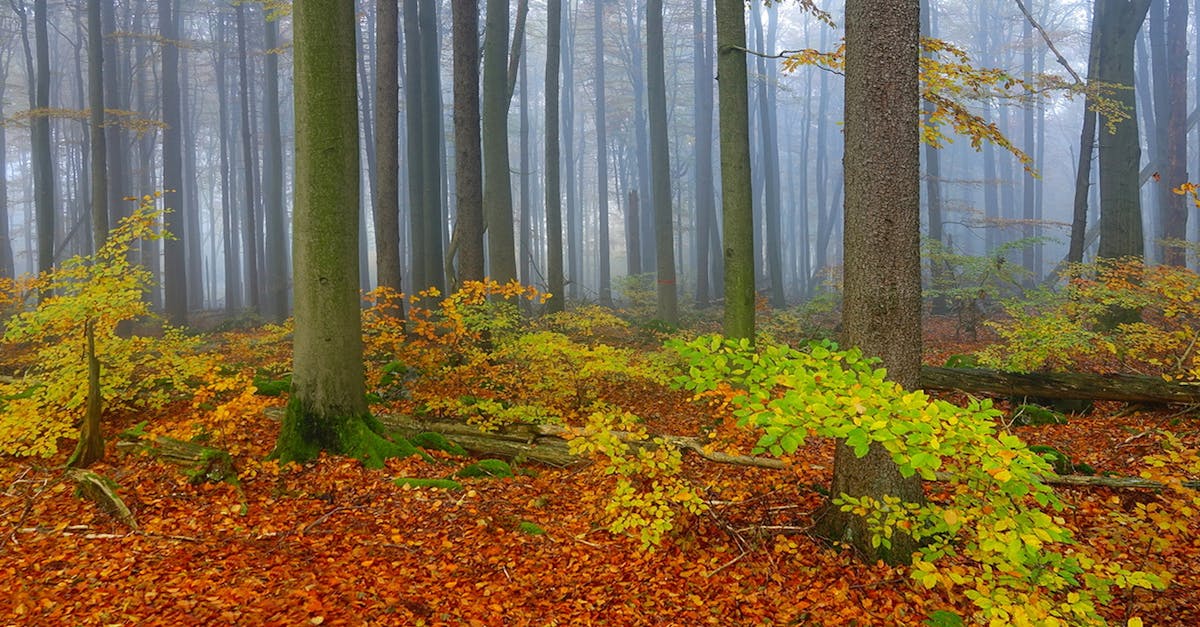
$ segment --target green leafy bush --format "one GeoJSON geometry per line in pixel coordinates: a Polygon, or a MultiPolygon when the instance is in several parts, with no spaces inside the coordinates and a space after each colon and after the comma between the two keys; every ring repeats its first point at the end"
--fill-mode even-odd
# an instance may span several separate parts
{"type": "Polygon", "coordinates": [[[814,342],[803,350],[777,345],[750,346],[748,342],[711,336],[673,344],[689,367],[677,384],[703,397],[711,394],[730,401],[741,424],[763,431],[756,449],[776,455],[792,454],[813,435],[841,439],[861,458],[875,442],[887,449],[903,475],[933,480],[941,473],[947,482],[946,496],[923,505],[836,495],[832,503],[866,519],[873,532],[872,544],[887,546],[897,530],[914,536],[923,546],[913,557],[911,576],[925,588],[943,587],[967,596],[977,607],[981,618],[993,624],[1102,624],[1098,609],[1112,598],[1112,588],[1162,588],[1162,577],[1111,562],[1100,563],[1079,544],[1058,514],[1066,506],[1042,480],[1052,471],[1046,461],[1015,436],[996,431],[1000,413],[987,401],[973,401],[964,408],[930,398],[921,391],[908,392],[885,378],[885,372],[855,349],[843,351],[830,342],[814,342]]]}

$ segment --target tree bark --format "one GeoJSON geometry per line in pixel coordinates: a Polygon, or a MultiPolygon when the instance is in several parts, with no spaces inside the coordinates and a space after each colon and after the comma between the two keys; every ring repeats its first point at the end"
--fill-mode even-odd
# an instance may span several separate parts
{"type": "MultiPolygon", "coordinates": [[[[844,325],[846,343],[882,360],[890,379],[911,390],[919,384],[921,333],[919,147],[919,0],[894,0],[883,3],[866,0],[848,0],[846,10],[845,124],[844,325]],[[878,193],[882,189],[890,190],[882,199],[878,193]]],[[[858,457],[842,442],[836,449],[831,494],[876,499],[893,496],[907,503],[923,503],[924,496],[919,477],[903,478],[889,452],[879,444],[872,445],[864,457],[858,457]]],[[[870,562],[880,559],[892,564],[907,563],[917,546],[910,536],[894,535],[891,547],[872,547],[865,519],[830,506],[818,526],[823,536],[853,545],[870,562]]]]}
{"type": "Polygon", "coordinates": [[[678,325],[678,292],[674,259],[673,210],[670,175],[670,157],[667,133],[667,116],[664,59],[663,0],[649,0],[647,4],[647,94],[653,200],[657,292],[657,317],[670,325],[678,325]]]}
{"type": "Polygon", "coordinates": [[[382,465],[382,459],[398,452],[397,445],[380,437],[381,427],[366,411],[358,268],[359,185],[346,183],[360,179],[354,4],[340,0],[298,0],[293,4],[296,152],[293,250],[295,317],[292,393],[273,456],[282,462],[310,460],[323,450],[358,457],[370,465],[382,465]]]}
{"type": "Polygon", "coordinates": [[[1134,50],[1137,34],[1147,14],[1151,0],[1098,0],[1097,6],[1099,31],[1102,35],[1098,76],[1099,80],[1119,87],[1108,96],[1122,105],[1129,118],[1119,121],[1101,114],[1102,125],[1099,143],[1099,174],[1101,203],[1099,258],[1144,257],[1143,225],[1138,174],[1141,153],[1137,119],[1137,109],[1134,88],[1134,50]],[[1115,133],[1105,128],[1115,124],[1115,133]]]}
{"type": "Polygon", "coordinates": [[[507,61],[509,54],[508,46],[509,6],[507,0],[487,0],[482,69],[482,135],[484,171],[484,211],[487,224],[487,237],[490,277],[502,284],[517,278],[514,235],[507,118],[509,99],[507,61]]]}
{"type": "Polygon", "coordinates": [[[607,126],[605,94],[605,87],[604,2],[594,2],[593,7],[593,28],[595,51],[595,117],[597,160],[598,225],[599,279],[599,303],[603,306],[612,306],[609,234],[608,197],[609,192],[607,142],[607,126]]]}
{"type": "Polygon", "coordinates": [[[186,269],[184,223],[182,153],[182,115],[180,98],[178,32],[173,0],[161,0],[158,4],[159,31],[161,36],[162,80],[162,105],[164,126],[162,130],[163,202],[168,211],[164,218],[164,227],[173,237],[163,241],[163,271],[164,304],[167,320],[173,325],[185,325],[189,308],[187,289],[188,274],[186,269]]]}
{"type": "MultiPolygon", "coordinates": [[[[35,210],[38,245],[37,272],[47,272],[53,267],[56,253],[54,247],[55,221],[53,157],[50,144],[50,121],[48,116],[50,83],[47,0],[34,0],[34,22],[37,71],[30,81],[34,86],[33,107],[35,111],[30,124],[34,178],[35,210]]],[[[20,14],[24,25],[24,9],[20,14]]],[[[27,65],[32,71],[32,64],[27,65]]]]}
{"type": "Polygon", "coordinates": [[[484,228],[480,123],[478,9],[478,0],[452,1],[454,118],[457,209],[456,235],[459,255],[458,281],[482,281],[485,277],[484,228]]]}
{"type": "Polygon", "coordinates": [[[236,8],[240,82],[241,132],[244,178],[245,226],[243,231],[245,240],[245,274],[250,310],[260,314],[262,310],[259,286],[258,250],[259,235],[255,206],[256,199],[255,194],[256,177],[255,156],[251,138],[250,95],[246,27],[246,5],[238,4],[236,8]]]}
{"type": "Polygon", "coordinates": [[[547,0],[548,19],[545,83],[545,204],[548,258],[547,268],[548,289],[552,298],[546,303],[549,312],[563,311],[565,299],[564,288],[563,258],[562,206],[560,178],[559,113],[561,44],[562,34],[562,0],[547,0]]]}
{"type": "Polygon", "coordinates": [[[263,312],[267,319],[276,322],[283,322],[288,312],[288,284],[286,230],[284,199],[282,140],[280,117],[278,55],[278,22],[264,15],[266,56],[264,81],[265,85],[264,106],[265,140],[264,145],[263,182],[265,224],[264,242],[265,252],[265,299],[263,312]]]}
{"type": "Polygon", "coordinates": [[[1161,113],[1157,116],[1158,124],[1164,128],[1163,139],[1160,149],[1164,156],[1160,159],[1163,170],[1158,193],[1162,238],[1172,243],[1164,245],[1162,258],[1164,263],[1179,266],[1185,265],[1187,260],[1186,248],[1177,243],[1187,240],[1188,207],[1186,197],[1172,192],[1187,181],[1187,130],[1186,126],[1187,108],[1187,60],[1188,54],[1186,37],[1189,9],[1185,0],[1170,0],[1165,24],[1165,88],[1160,91],[1156,88],[1156,105],[1160,94],[1164,101],[1161,113]]]}
{"type": "Polygon", "coordinates": [[[400,292],[402,286],[402,267],[400,247],[399,209],[399,74],[399,0],[376,0],[376,43],[377,47],[375,101],[376,191],[372,205],[374,213],[377,285],[400,292]]]}
{"type": "Polygon", "coordinates": [[[1100,375],[1081,373],[1016,373],[979,369],[964,369],[923,366],[920,372],[920,387],[927,389],[953,390],[1002,396],[1100,400],[1161,403],[1200,403],[1200,386],[1169,382],[1157,377],[1112,374],[1100,375]]]}
{"type": "Polygon", "coordinates": [[[741,0],[716,0],[717,60],[719,109],[720,156],[722,188],[722,211],[724,231],[724,332],[727,337],[753,339],[755,332],[755,266],[750,159],[748,85],[745,48],[746,44],[745,10],[741,0]]]}

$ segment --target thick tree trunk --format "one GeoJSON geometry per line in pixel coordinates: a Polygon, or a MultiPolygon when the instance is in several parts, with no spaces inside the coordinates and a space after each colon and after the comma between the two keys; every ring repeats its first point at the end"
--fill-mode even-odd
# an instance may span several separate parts
{"type": "MultiPolygon", "coordinates": [[[[1181,242],[1187,239],[1188,204],[1185,197],[1172,192],[1187,181],[1187,131],[1186,127],[1188,54],[1186,37],[1189,8],[1184,0],[1170,0],[1165,24],[1165,86],[1161,91],[1156,87],[1156,105],[1161,94],[1163,105],[1157,123],[1164,128],[1161,165],[1163,171],[1158,196],[1161,215],[1161,237],[1167,241],[1181,242]]],[[[1162,259],[1164,263],[1181,266],[1186,264],[1186,248],[1176,243],[1164,246],[1162,259]]]]}
{"type": "Polygon", "coordinates": [[[358,457],[370,465],[382,465],[383,458],[403,452],[398,445],[380,437],[381,426],[367,413],[364,384],[360,303],[358,291],[358,238],[359,186],[346,183],[358,180],[360,172],[355,39],[356,18],[354,4],[340,0],[297,0],[293,6],[296,137],[295,199],[293,242],[295,319],[293,376],[291,397],[273,456],[282,462],[310,460],[323,450],[358,457]]]}
{"type": "Polygon", "coordinates": [[[440,64],[437,42],[437,27],[436,4],[431,0],[418,0],[418,17],[420,37],[421,104],[422,158],[425,164],[422,183],[424,187],[422,197],[424,205],[421,215],[422,231],[413,235],[425,239],[426,253],[425,283],[417,288],[434,287],[445,291],[445,279],[441,260],[443,256],[443,240],[442,165],[443,139],[441,117],[441,88],[439,68],[440,64]]]}
{"type": "Polygon", "coordinates": [[[1137,120],[1137,109],[1134,89],[1134,50],[1137,34],[1146,16],[1151,0],[1098,0],[1097,6],[1099,31],[1102,35],[1098,77],[1102,81],[1119,87],[1108,96],[1122,105],[1128,118],[1118,122],[1105,115],[1101,116],[1103,123],[1099,141],[1100,191],[1101,201],[1099,258],[1144,257],[1143,227],[1138,172],[1141,152],[1137,120]],[[1109,132],[1106,127],[1115,123],[1115,132],[1109,132]]]}
{"type": "MultiPolygon", "coordinates": [[[[890,379],[909,389],[918,386],[921,350],[920,222],[919,163],[919,0],[899,0],[882,4],[868,0],[848,0],[846,10],[845,135],[844,315],[845,342],[881,359],[890,379]],[[881,189],[890,190],[885,198],[878,196],[881,189]]],[[[864,457],[858,457],[842,442],[836,449],[831,494],[881,499],[891,495],[908,504],[925,501],[919,477],[904,478],[888,450],[874,443],[864,457]]],[[[892,547],[873,547],[865,519],[830,506],[818,526],[823,536],[853,545],[870,562],[880,559],[892,564],[907,563],[917,545],[905,534],[892,537],[892,547]]]]}
{"type": "MultiPolygon", "coordinates": [[[[1095,102],[1093,96],[1089,95],[1085,97],[1080,142],[1080,149],[1075,181],[1072,219],[1068,254],[1066,260],[1070,263],[1082,263],[1087,229],[1088,201],[1090,189],[1093,156],[1096,143],[1096,130],[1098,115],[1094,110],[1095,102]]],[[[1088,66],[1087,81],[1090,86],[1098,78],[1101,40],[1099,12],[1100,6],[1098,0],[1093,18],[1088,66]]]]}

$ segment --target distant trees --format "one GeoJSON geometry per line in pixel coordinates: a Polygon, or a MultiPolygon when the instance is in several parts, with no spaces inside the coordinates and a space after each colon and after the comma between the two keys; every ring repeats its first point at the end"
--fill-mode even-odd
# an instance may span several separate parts
{"type": "Polygon", "coordinates": [[[162,132],[163,202],[169,210],[164,219],[164,228],[174,236],[163,243],[164,301],[167,317],[172,324],[181,325],[186,324],[188,311],[187,284],[188,278],[185,257],[185,243],[186,233],[184,228],[183,179],[182,112],[180,98],[178,33],[173,0],[161,0],[158,4],[158,21],[161,38],[161,58],[162,76],[161,97],[164,127],[162,132]]]}

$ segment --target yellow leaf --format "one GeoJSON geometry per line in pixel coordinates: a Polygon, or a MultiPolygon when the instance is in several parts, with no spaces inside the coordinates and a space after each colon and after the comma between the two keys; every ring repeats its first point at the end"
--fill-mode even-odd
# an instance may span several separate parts
{"type": "Polygon", "coordinates": [[[957,511],[952,509],[948,509],[943,512],[943,517],[945,521],[948,525],[952,527],[957,525],[960,520],[957,511]]]}

